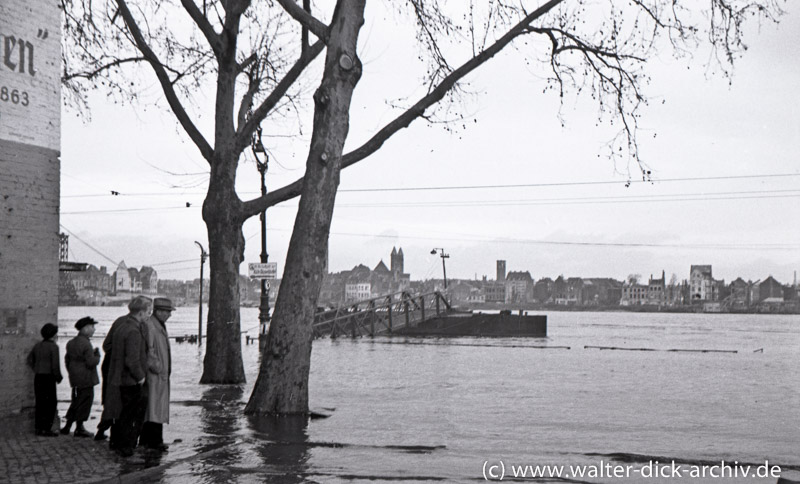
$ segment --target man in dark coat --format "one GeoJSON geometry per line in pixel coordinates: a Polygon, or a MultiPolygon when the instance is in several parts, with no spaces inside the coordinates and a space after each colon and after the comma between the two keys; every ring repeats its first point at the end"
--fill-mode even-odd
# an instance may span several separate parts
{"type": "Polygon", "coordinates": [[[43,340],[35,345],[27,357],[27,363],[33,370],[35,374],[34,381],[35,403],[35,424],[36,434],[42,436],[58,436],[57,432],[52,431],[57,411],[57,402],[56,385],[63,380],[60,368],[59,348],[53,339],[58,330],[57,326],[47,322],[40,331],[43,340]]]}
{"type": "Polygon", "coordinates": [[[75,327],[80,333],[67,343],[65,361],[72,389],[71,404],[66,415],[66,424],[61,430],[61,434],[69,434],[72,423],[76,422],[75,437],[88,437],[92,435],[84,429],[83,423],[89,419],[92,404],[94,397],[94,386],[100,382],[97,372],[97,367],[100,361],[99,349],[93,348],[90,339],[94,333],[97,322],[90,317],[84,317],[76,322],[75,327]]]}
{"type": "Polygon", "coordinates": [[[108,369],[108,379],[104,404],[104,416],[114,420],[111,430],[111,447],[124,457],[132,455],[140,434],[147,405],[146,371],[147,367],[147,337],[145,321],[149,318],[152,306],[152,299],[139,295],[129,305],[130,313],[114,322],[105,341],[110,340],[110,345],[103,344],[104,350],[108,351],[106,358],[110,358],[108,369]]]}

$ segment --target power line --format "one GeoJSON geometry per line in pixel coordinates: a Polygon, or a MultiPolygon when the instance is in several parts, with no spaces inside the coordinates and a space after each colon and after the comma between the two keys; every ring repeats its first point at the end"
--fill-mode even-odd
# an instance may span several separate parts
{"type": "Polygon", "coordinates": [[[646,243],[617,243],[562,241],[554,241],[530,239],[511,238],[497,239],[482,238],[473,235],[474,239],[462,237],[454,238],[427,236],[401,236],[386,234],[363,234],[338,232],[330,235],[337,235],[380,238],[394,238],[428,240],[439,240],[485,242],[514,244],[572,246],[616,247],[623,248],[661,248],[684,249],[747,250],[773,250],[777,251],[796,250],[800,249],[800,245],[782,244],[769,244],[765,245],[751,244],[736,245],[732,244],[668,244],[646,243]]]}
{"type": "MultiPolygon", "coordinates": [[[[782,243],[758,244],[693,244],[639,243],[635,242],[629,243],[618,243],[567,241],[554,241],[519,238],[492,238],[476,234],[449,234],[452,236],[409,236],[393,234],[372,234],[353,232],[331,232],[330,235],[360,237],[419,240],[425,240],[434,241],[438,240],[460,242],[485,242],[515,244],[578,246],[616,247],[627,248],[658,248],[691,249],[752,250],[800,250],[800,244],[782,243]]],[[[272,228],[268,231],[285,232],[292,232],[287,228],[272,228]]]]}
{"type": "Polygon", "coordinates": [[[178,267],[174,267],[166,269],[159,270],[158,273],[161,274],[168,273],[172,273],[184,271],[194,270],[198,269],[197,268],[196,264],[192,266],[178,267]]]}
{"type": "Polygon", "coordinates": [[[117,261],[115,261],[101,252],[90,244],[79,237],[68,229],[62,224],[60,224],[60,227],[67,232],[73,237],[84,244],[90,249],[113,264],[117,265],[120,263],[117,261]]]}
{"type": "Polygon", "coordinates": [[[448,186],[407,187],[366,188],[354,189],[340,189],[339,192],[371,192],[404,191],[447,190],[495,189],[498,188],[522,188],[568,186],[603,185],[623,185],[640,184],[644,183],[649,184],[693,181],[710,181],[767,178],[798,177],[800,173],[790,173],[786,174],[747,175],[729,176],[699,177],[675,178],[644,180],[612,181],[555,182],[547,183],[512,184],[482,185],[448,186]]]}
{"type": "MultiPolygon", "coordinates": [[[[744,175],[700,177],[669,178],[663,179],[616,181],[585,181],[514,184],[475,185],[450,186],[404,187],[364,188],[342,188],[337,191],[341,193],[374,192],[460,190],[514,188],[533,188],[598,185],[617,185],[650,184],[684,182],[711,181],[800,177],[800,173],[785,173],[779,174],[744,175]]],[[[97,194],[63,195],[62,199],[119,196],[128,197],[175,196],[176,192],[151,192],[125,193],[115,192],[114,196],[109,189],[108,193],[97,194]]],[[[191,196],[204,196],[207,192],[185,192],[176,195],[191,196]]],[[[261,192],[254,191],[238,192],[243,195],[248,194],[257,195],[261,192]]]]}
{"type": "Polygon", "coordinates": [[[152,264],[147,264],[150,266],[159,266],[170,265],[189,262],[195,262],[198,260],[196,259],[184,259],[186,260],[173,261],[169,262],[165,262],[152,264]]]}
{"type": "MultiPolygon", "coordinates": [[[[355,203],[340,203],[335,206],[342,208],[403,208],[426,207],[465,207],[478,206],[482,207],[499,206],[570,205],[627,203],[653,203],[740,200],[787,198],[800,197],[800,189],[788,189],[786,190],[775,190],[687,193],[680,194],[582,197],[562,197],[529,199],[483,200],[451,201],[355,203]]],[[[92,210],[61,212],[61,215],[77,215],[109,213],[162,212],[166,211],[183,210],[187,208],[199,208],[200,204],[187,207],[162,207],[92,210]]],[[[285,209],[289,207],[279,205],[271,208],[285,209]]]]}
{"type": "Polygon", "coordinates": [[[179,210],[184,210],[188,208],[200,208],[200,205],[190,205],[192,206],[172,207],[161,207],[139,208],[117,209],[95,210],[64,212],[60,212],[61,215],[77,215],[88,214],[111,213],[124,213],[147,212],[161,212],[179,210]]]}
{"type": "Polygon", "coordinates": [[[577,197],[503,200],[482,200],[427,202],[398,202],[337,204],[338,208],[347,208],[436,207],[502,206],[531,205],[572,205],[622,203],[651,203],[701,201],[763,199],[800,197],[800,190],[768,190],[762,191],[727,192],[693,194],[644,195],[597,197],[577,197]]]}

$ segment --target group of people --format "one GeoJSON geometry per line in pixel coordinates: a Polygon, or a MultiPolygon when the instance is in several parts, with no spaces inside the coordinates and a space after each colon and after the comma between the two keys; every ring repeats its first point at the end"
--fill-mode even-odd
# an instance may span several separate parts
{"type": "MultiPolygon", "coordinates": [[[[163,424],[169,424],[171,357],[169,340],[166,323],[175,309],[170,299],[137,296],[128,303],[129,313],[114,321],[102,345],[104,356],[101,366],[103,411],[94,440],[107,439],[105,432],[110,429],[109,447],[123,457],[131,456],[137,445],[165,453],[169,449],[163,439],[163,424]]],[[[28,364],[34,370],[35,414],[35,427],[37,436],[68,435],[74,422],[74,437],[92,437],[83,424],[88,420],[94,398],[94,388],[100,381],[97,370],[101,359],[99,349],[92,346],[90,340],[94,333],[97,321],[89,317],[83,317],[74,324],[79,334],[67,343],[65,361],[72,393],[65,425],[58,431],[52,430],[57,416],[56,385],[63,380],[60,368],[59,348],[53,340],[59,328],[49,322],[41,328],[42,341],[36,344],[28,356],[28,364]]]]}

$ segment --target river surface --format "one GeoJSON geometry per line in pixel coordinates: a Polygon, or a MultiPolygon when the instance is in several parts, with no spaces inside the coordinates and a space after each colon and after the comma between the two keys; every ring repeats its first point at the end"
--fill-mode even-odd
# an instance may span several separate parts
{"type": "MultiPolygon", "coordinates": [[[[311,408],[331,415],[305,423],[243,417],[242,412],[258,372],[259,346],[242,344],[247,383],[239,386],[198,385],[202,369],[202,347],[173,341],[172,424],[165,427],[165,438],[191,442],[199,452],[221,442],[238,441],[238,451],[199,463],[186,463],[158,477],[158,482],[474,482],[503,473],[509,481],[515,465],[587,466],[585,472],[602,465],[628,466],[628,478],[566,475],[551,481],[629,482],[720,482],[707,475],[707,479],[692,478],[687,472],[726,461],[754,466],[747,478],[727,477],[724,482],[776,482],[775,478],[753,479],[757,465],[781,465],[784,477],[800,474],[800,316],[788,315],[669,314],[613,312],[547,312],[549,338],[398,338],[322,339],[314,341],[310,382],[311,408]],[[664,463],[680,466],[681,476],[658,479],[647,476],[664,463]]],[[[89,315],[100,321],[93,343],[99,347],[113,319],[125,313],[125,308],[91,307],[59,308],[60,346],[76,333],[72,326],[79,317],[89,315]]],[[[198,308],[179,308],[167,324],[171,335],[197,334],[198,308]]],[[[257,335],[257,308],[242,308],[242,330],[257,335]]],[[[63,417],[69,398],[68,385],[60,384],[59,411],[63,417]]],[[[100,413],[98,400],[93,415],[100,413]]]]}

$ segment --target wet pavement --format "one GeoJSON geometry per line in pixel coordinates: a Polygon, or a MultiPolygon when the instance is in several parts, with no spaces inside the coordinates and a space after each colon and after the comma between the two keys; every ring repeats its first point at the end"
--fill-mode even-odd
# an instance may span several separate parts
{"type": "Polygon", "coordinates": [[[49,437],[34,435],[32,418],[24,416],[16,419],[0,419],[0,483],[65,483],[160,482],[160,477],[168,467],[196,459],[206,458],[222,450],[232,442],[200,447],[185,445],[181,442],[173,443],[169,452],[163,453],[139,448],[132,457],[122,458],[109,449],[107,441],[96,441],[92,438],[76,438],[72,434],[49,437]]]}
{"type": "MultiPolygon", "coordinates": [[[[307,450],[305,444],[308,418],[293,418],[245,417],[243,413],[242,388],[235,386],[211,386],[204,391],[200,400],[172,402],[173,414],[171,424],[164,427],[165,441],[171,448],[165,453],[138,448],[132,457],[124,458],[109,450],[107,441],[96,441],[92,438],[76,438],[72,434],[49,437],[35,435],[32,416],[23,415],[16,418],[0,419],[0,483],[171,483],[228,482],[233,474],[251,475],[274,476],[278,482],[307,482],[304,477],[292,478],[297,462],[302,462],[307,450]],[[264,466],[265,459],[242,459],[255,448],[266,453],[266,462],[275,464],[264,466]],[[203,417],[198,419],[198,410],[203,417]]],[[[93,409],[93,419],[86,423],[86,430],[95,431],[97,409],[93,409]]]]}

